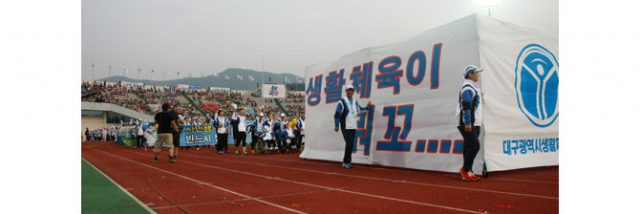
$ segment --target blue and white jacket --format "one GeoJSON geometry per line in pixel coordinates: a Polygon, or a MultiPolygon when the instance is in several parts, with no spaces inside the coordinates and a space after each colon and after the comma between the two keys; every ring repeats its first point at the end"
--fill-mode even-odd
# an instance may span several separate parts
{"type": "Polygon", "coordinates": [[[218,117],[214,119],[213,124],[216,129],[218,134],[227,134],[228,132],[228,130],[231,124],[230,125],[230,120],[224,117],[218,117]],[[224,124],[221,125],[225,126],[221,129],[218,129],[218,128],[223,120],[224,120],[224,124]]]}
{"type": "Polygon", "coordinates": [[[350,100],[345,96],[337,105],[334,117],[335,127],[338,128],[340,124],[344,129],[357,129],[357,120],[358,120],[357,116],[360,114],[367,114],[367,108],[362,106],[354,99],[350,100]]]}
{"type": "Polygon", "coordinates": [[[304,119],[300,118],[299,117],[296,123],[297,130],[300,131],[300,135],[304,135],[304,131],[305,131],[304,129],[305,125],[304,123],[304,119]]]}
{"type": "Polygon", "coordinates": [[[480,126],[481,122],[478,119],[478,109],[481,104],[481,95],[471,80],[465,79],[459,94],[459,101],[457,106],[456,117],[459,126],[463,126],[467,125],[480,126]]]}

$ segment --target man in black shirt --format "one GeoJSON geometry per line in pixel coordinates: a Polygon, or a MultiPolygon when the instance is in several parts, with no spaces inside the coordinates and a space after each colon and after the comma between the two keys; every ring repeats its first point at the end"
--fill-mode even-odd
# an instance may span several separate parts
{"type": "Polygon", "coordinates": [[[184,122],[180,117],[177,112],[177,106],[175,106],[171,108],[170,114],[172,118],[178,127],[178,132],[174,132],[172,133],[173,139],[173,143],[175,148],[174,151],[174,160],[178,155],[178,151],[180,147],[180,138],[181,132],[183,128],[184,122]]]}
{"type": "Polygon", "coordinates": [[[163,142],[166,142],[167,146],[169,149],[169,156],[172,163],[175,161],[174,156],[174,148],[173,141],[172,132],[177,132],[179,131],[174,119],[172,117],[168,111],[170,106],[165,102],[162,106],[162,112],[156,114],[155,119],[155,123],[158,124],[158,130],[157,141],[155,142],[154,149],[155,154],[154,161],[157,162],[158,160],[158,155],[161,150],[163,142]]]}

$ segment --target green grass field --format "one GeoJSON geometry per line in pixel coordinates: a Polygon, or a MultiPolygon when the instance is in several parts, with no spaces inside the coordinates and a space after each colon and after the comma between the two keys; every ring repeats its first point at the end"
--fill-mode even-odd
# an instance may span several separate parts
{"type": "Polygon", "coordinates": [[[82,160],[81,178],[82,188],[81,193],[82,209],[81,207],[82,213],[146,213],[150,213],[114,183],[83,159],[82,160]]]}

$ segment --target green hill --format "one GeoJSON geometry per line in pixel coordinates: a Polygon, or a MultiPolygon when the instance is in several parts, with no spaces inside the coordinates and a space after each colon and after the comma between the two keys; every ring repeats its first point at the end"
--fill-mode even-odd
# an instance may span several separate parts
{"type": "MultiPolygon", "coordinates": [[[[215,76],[211,75],[206,77],[189,77],[175,80],[159,81],[143,79],[139,80],[133,78],[121,76],[116,76],[100,79],[99,81],[117,82],[118,81],[137,82],[141,82],[147,85],[175,85],[180,84],[199,85],[205,87],[228,87],[234,90],[248,90],[255,89],[259,83],[262,83],[262,72],[251,70],[235,68],[229,68],[215,76]],[[250,76],[254,77],[254,82],[248,77],[250,76]],[[238,75],[242,76],[242,80],[237,78],[238,75]],[[229,80],[225,79],[225,75],[229,77],[229,80]]],[[[264,82],[269,84],[269,78],[270,76],[273,83],[283,84],[285,82],[285,78],[288,78],[290,84],[286,85],[289,90],[295,90],[298,76],[291,74],[278,74],[270,72],[264,72],[264,82]]],[[[299,90],[304,90],[304,79],[303,82],[298,85],[299,90]]],[[[145,76],[149,75],[149,71],[145,71],[145,76]]],[[[157,75],[162,75],[161,71],[154,74],[157,75]]],[[[137,74],[128,74],[131,76],[137,76],[137,74]]],[[[187,74],[182,74],[183,76],[189,74],[185,72],[187,74]]]]}

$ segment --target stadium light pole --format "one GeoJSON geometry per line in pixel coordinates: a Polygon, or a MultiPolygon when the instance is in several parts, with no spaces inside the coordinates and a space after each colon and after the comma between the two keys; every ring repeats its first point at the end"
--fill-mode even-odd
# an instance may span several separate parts
{"type": "Polygon", "coordinates": [[[491,17],[491,7],[495,7],[499,5],[500,4],[500,0],[477,0],[477,4],[482,7],[487,7],[488,11],[488,16],[491,17]]]}

